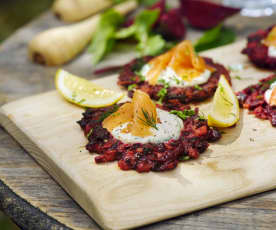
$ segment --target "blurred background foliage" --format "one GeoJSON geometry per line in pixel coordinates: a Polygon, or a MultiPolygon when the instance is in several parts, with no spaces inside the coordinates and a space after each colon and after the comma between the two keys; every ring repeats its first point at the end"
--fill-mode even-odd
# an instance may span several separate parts
{"type": "MultiPolygon", "coordinates": [[[[46,10],[51,6],[53,0],[1,0],[0,3],[0,44],[4,40],[8,38],[15,30],[21,27],[46,10]]],[[[0,230],[18,230],[18,229],[0,210],[0,230]]]]}

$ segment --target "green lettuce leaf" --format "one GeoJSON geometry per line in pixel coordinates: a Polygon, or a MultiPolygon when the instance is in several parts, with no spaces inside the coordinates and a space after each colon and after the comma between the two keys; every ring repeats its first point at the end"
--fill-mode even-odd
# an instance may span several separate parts
{"type": "Polygon", "coordinates": [[[111,9],[103,13],[101,17],[94,36],[92,40],[89,48],[89,52],[91,52],[92,56],[92,61],[94,65],[98,63],[105,55],[111,51],[115,43],[115,32],[119,25],[123,22],[124,18],[121,14],[117,12],[113,9],[111,9]]]}
{"type": "Polygon", "coordinates": [[[142,42],[138,44],[137,49],[141,54],[142,56],[146,56],[150,55],[154,56],[159,54],[162,52],[166,45],[166,41],[163,39],[161,35],[155,35],[150,37],[144,42],[142,42]]]}
{"type": "Polygon", "coordinates": [[[159,1],[160,0],[138,0],[138,3],[148,7],[149,6],[151,6],[159,1]]]}
{"type": "Polygon", "coordinates": [[[132,26],[122,29],[116,33],[115,37],[118,39],[125,39],[130,37],[134,37],[138,42],[137,49],[140,53],[142,55],[156,55],[160,53],[165,47],[166,43],[164,39],[159,35],[151,35],[151,31],[154,24],[157,20],[159,16],[160,12],[159,9],[155,9],[157,10],[145,10],[138,14],[132,26]]]}
{"type": "Polygon", "coordinates": [[[194,45],[196,52],[200,52],[206,50],[229,44],[235,41],[236,37],[236,35],[234,31],[228,28],[223,27],[222,24],[219,25],[205,32],[194,45]]]}

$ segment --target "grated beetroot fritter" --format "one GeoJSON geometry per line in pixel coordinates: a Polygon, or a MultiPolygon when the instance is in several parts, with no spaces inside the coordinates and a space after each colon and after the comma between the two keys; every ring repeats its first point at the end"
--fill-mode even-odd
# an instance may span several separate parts
{"type": "Polygon", "coordinates": [[[146,144],[137,143],[135,144],[126,144],[115,138],[109,133],[109,131],[102,127],[102,117],[111,111],[114,111],[114,106],[109,107],[96,109],[87,109],[83,114],[83,118],[78,122],[89,142],[86,146],[88,152],[100,154],[94,158],[96,163],[103,163],[107,162],[118,161],[118,166],[123,170],[135,170],[140,173],[145,172],[154,171],[158,172],[172,170],[177,166],[179,162],[189,159],[195,159],[209,147],[208,142],[212,142],[218,140],[221,136],[220,132],[215,129],[209,127],[206,120],[200,119],[197,108],[195,111],[195,115],[190,117],[183,121],[184,127],[178,140],[172,140],[165,143],[155,144],[150,143],[146,144]]]}
{"type": "Polygon", "coordinates": [[[263,45],[262,40],[266,38],[269,33],[272,29],[274,25],[265,30],[259,30],[255,33],[251,34],[248,38],[248,40],[247,47],[242,50],[242,54],[248,55],[249,59],[253,63],[257,66],[263,68],[272,69],[276,69],[276,58],[269,57],[268,54],[268,48],[264,43],[263,45]]]}
{"type": "MultiPolygon", "coordinates": [[[[207,82],[198,86],[200,87],[189,86],[191,87],[169,87],[167,90],[167,94],[163,100],[163,106],[168,109],[173,110],[181,110],[185,109],[186,104],[193,102],[199,102],[204,100],[210,97],[215,93],[218,83],[220,76],[222,73],[231,84],[231,79],[228,70],[224,66],[214,62],[209,58],[204,58],[206,64],[214,68],[215,70],[207,82]]],[[[155,100],[159,100],[158,92],[163,88],[163,85],[159,84],[153,86],[144,81],[137,75],[137,71],[140,71],[143,66],[154,57],[147,56],[139,59],[136,59],[124,66],[119,76],[118,85],[128,88],[131,85],[136,85],[135,89],[139,89],[147,93],[151,98],[155,100]]],[[[133,90],[129,91],[129,95],[131,98],[133,94],[133,90]]]]}
{"type": "Polygon", "coordinates": [[[271,106],[265,101],[264,96],[265,91],[270,88],[270,84],[275,81],[276,81],[276,75],[272,75],[268,77],[261,80],[260,80],[258,84],[252,85],[237,93],[240,105],[243,108],[248,109],[250,114],[253,114],[258,118],[266,120],[270,120],[272,126],[276,127],[276,108],[275,106],[271,106]]]}

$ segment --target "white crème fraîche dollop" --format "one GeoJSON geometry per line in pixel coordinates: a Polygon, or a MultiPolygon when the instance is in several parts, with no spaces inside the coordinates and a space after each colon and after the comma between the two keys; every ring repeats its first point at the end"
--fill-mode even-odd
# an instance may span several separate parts
{"type": "MultiPolygon", "coordinates": [[[[162,80],[163,81],[166,83],[167,83],[172,87],[182,87],[193,86],[206,83],[209,79],[211,75],[212,74],[210,70],[206,69],[203,73],[198,76],[194,78],[190,81],[186,81],[181,77],[177,75],[173,68],[169,67],[166,68],[166,69],[162,71],[158,78],[158,81],[162,80]]],[[[141,71],[142,76],[146,76],[149,71],[150,71],[151,67],[149,64],[145,64],[147,65],[144,65],[141,71]]]]}
{"type": "Polygon", "coordinates": [[[151,128],[152,135],[150,136],[142,137],[134,136],[130,133],[125,133],[121,131],[128,126],[128,122],[125,123],[113,129],[111,133],[116,139],[118,139],[124,143],[141,143],[143,144],[148,143],[152,143],[156,144],[166,142],[170,140],[175,140],[179,139],[181,132],[183,128],[183,121],[177,116],[168,112],[163,110],[157,109],[157,114],[160,120],[160,123],[157,123],[157,130],[153,128],[151,128]]]}
{"type": "Polygon", "coordinates": [[[276,58],[276,47],[274,46],[269,46],[268,49],[268,56],[272,58],[276,58]]]}
{"type": "Polygon", "coordinates": [[[276,86],[276,80],[275,82],[271,84],[269,89],[267,90],[266,91],[264,95],[264,98],[265,100],[269,105],[270,101],[270,100],[272,93],[276,86]]]}

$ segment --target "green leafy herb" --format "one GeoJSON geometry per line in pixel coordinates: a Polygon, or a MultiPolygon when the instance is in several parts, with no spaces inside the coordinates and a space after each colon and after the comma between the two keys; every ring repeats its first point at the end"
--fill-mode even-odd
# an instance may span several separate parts
{"type": "Polygon", "coordinates": [[[162,52],[166,46],[166,43],[164,39],[159,35],[151,35],[151,31],[154,24],[157,20],[160,14],[160,9],[155,9],[157,10],[144,10],[139,14],[137,16],[132,26],[120,30],[116,33],[115,37],[118,39],[125,39],[133,36],[138,42],[137,49],[140,53],[142,56],[151,55],[156,55],[162,52]]]}
{"type": "Polygon", "coordinates": [[[103,121],[108,117],[117,111],[118,111],[119,107],[119,105],[115,104],[117,105],[114,105],[112,109],[106,112],[101,115],[98,121],[101,122],[103,121]]]}
{"type": "Polygon", "coordinates": [[[241,80],[242,78],[239,76],[234,76],[235,79],[241,80]]]}
{"type": "Polygon", "coordinates": [[[88,139],[90,136],[93,132],[93,128],[92,127],[86,136],[88,139]]]}
{"type": "Polygon", "coordinates": [[[176,115],[180,118],[184,120],[185,120],[190,117],[195,115],[196,114],[194,110],[185,110],[183,111],[173,110],[171,111],[170,112],[170,113],[176,115]]]}
{"type": "Polygon", "coordinates": [[[112,3],[115,4],[119,4],[125,1],[128,1],[126,0],[112,0],[112,3]]]}
{"type": "Polygon", "coordinates": [[[163,88],[160,89],[157,95],[159,98],[158,102],[156,103],[161,104],[162,104],[163,101],[167,94],[167,89],[169,88],[169,84],[163,79],[162,79],[157,82],[163,85],[163,88]]]}
{"type": "Polygon", "coordinates": [[[162,37],[161,35],[153,35],[155,36],[151,36],[144,42],[140,42],[137,47],[137,49],[143,57],[144,56],[150,55],[154,56],[159,54],[163,51],[166,44],[166,42],[162,37]]]}
{"type": "Polygon", "coordinates": [[[269,86],[275,82],[276,82],[276,77],[275,77],[270,80],[265,83],[269,85],[269,86]]]}
{"type": "Polygon", "coordinates": [[[178,158],[180,159],[178,160],[182,161],[186,161],[191,159],[190,156],[182,156],[178,158]]]}
{"type": "Polygon", "coordinates": [[[137,86],[137,84],[132,84],[128,86],[128,91],[130,91],[136,88],[137,86]]]}
{"type": "Polygon", "coordinates": [[[178,86],[180,84],[180,80],[176,77],[174,75],[173,79],[176,83],[178,86]]]}
{"type": "Polygon", "coordinates": [[[89,49],[93,56],[93,64],[95,64],[99,62],[103,57],[111,51],[115,43],[115,37],[114,39],[116,29],[123,21],[123,16],[119,13],[114,10],[115,9],[111,9],[102,14],[97,28],[94,36],[91,42],[89,49]]]}
{"type": "Polygon", "coordinates": [[[138,0],[138,3],[143,5],[146,6],[151,6],[159,1],[160,0],[138,0]]]}
{"type": "Polygon", "coordinates": [[[236,37],[236,35],[234,31],[228,28],[223,27],[222,24],[219,24],[219,25],[215,27],[210,30],[206,31],[200,39],[196,42],[195,46],[194,46],[196,51],[198,52],[225,45],[229,44],[235,41],[236,37]]]}
{"type": "Polygon", "coordinates": [[[143,115],[145,119],[141,118],[138,119],[141,120],[145,125],[153,128],[157,130],[158,130],[157,126],[157,122],[152,113],[151,116],[149,113],[142,108],[143,115]]]}
{"type": "Polygon", "coordinates": [[[205,116],[203,112],[200,112],[199,116],[198,114],[198,120],[203,121],[207,120],[206,119],[205,116]]]}
{"type": "Polygon", "coordinates": [[[197,90],[203,90],[203,88],[198,85],[196,85],[193,87],[197,90]]]}
{"type": "Polygon", "coordinates": [[[135,72],[140,71],[145,64],[148,64],[142,59],[138,59],[135,63],[131,68],[132,71],[135,72]]]}
{"type": "Polygon", "coordinates": [[[139,77],[141,81],[145,81],[145,76],[140,73],[142,72],[137,71],[133,72],[139,77]]]}

